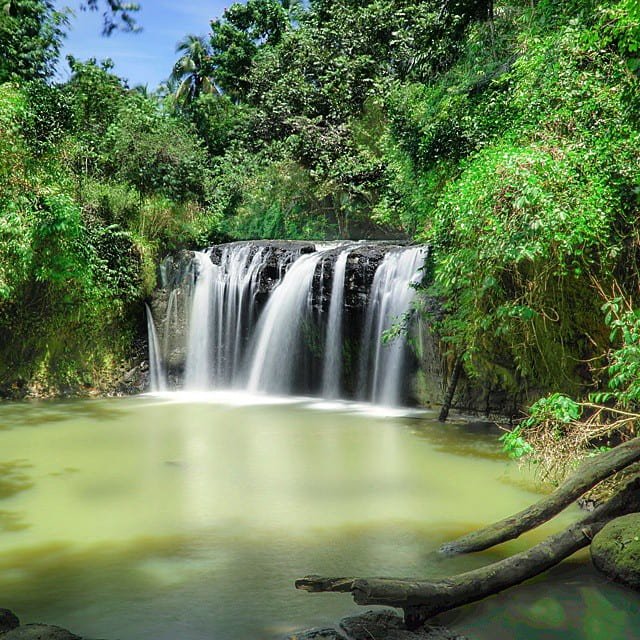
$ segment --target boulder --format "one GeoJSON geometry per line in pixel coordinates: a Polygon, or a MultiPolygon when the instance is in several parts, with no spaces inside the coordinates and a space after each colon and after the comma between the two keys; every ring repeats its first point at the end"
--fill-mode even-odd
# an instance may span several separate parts
{"type": "Polygon", "coordinates": [[[369,611],[360,615],[344,618],[339,625],[342,630],[350,640],[371,640],[371,638],[383,638],[387,640],[467,640],[462,636],[456,634],[445,628],[428,626],[415,630],[407,630],[401,616],[391,610],[369,611]]]}
{"type": "Polygon", "coordinates": [[[62,628],[56,626],[43,624],[29,624],[14,629],[6,633],[1,636],[2,640],[82,640],[82,638],[62,628]]]}
{"type": "Polygon", "coordinates": [[[11,611],[7,609],[0,608],[0,635],[19,627],[20,622],[17,616],[11,611]]]}
{"type": "Polygon", "coordinates": [[[384,610],[380,611],[369,611],[363,614],[347,617],[340,621],[339,625],[340,631],[330,628],[309,630],[289,636],[288,640],[369,640],[376,638],[387,640],[467,640],[462,636],[458,635],[443,627],[434,627],[426,626],[421,629],[410,631],[406,629],[403,619],[398,614],[391,610],[384,610]]]}
{"type": "Polygon", "coordinates": [[[591,556],[594,566],[611,579],[636,589],[640,590],[640,513],[633,513],[615,519],[608,523],[594,538],[591,544],[591,556]]]}

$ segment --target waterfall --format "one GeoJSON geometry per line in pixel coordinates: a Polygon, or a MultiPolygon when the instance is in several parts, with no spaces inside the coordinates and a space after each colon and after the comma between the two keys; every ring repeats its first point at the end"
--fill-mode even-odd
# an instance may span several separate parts
{"type": "Polygon", "coordinates": [[[199,252],[194,252],[194,277],[195,281],[189,320],[190,327],[188,337],[185,374],[185,388],[192,390],[205,390],[211,387],[212,381],[212,367],[211,336],[210,325],[211,319],[215,320],[215,316],[212,312],[213,285],[216,280],[218,268],[212,264],[208,254],[199,252]]]}
{"type": "Polygon", "coordinates": [[[334,265],[333,280],[330,297],[329,314],[326,333],[323,372],[323,396],[332,399],[340,397],[341,386],[343,349],[343,333],[342,329],[345,280],[347,262],[351,249],[347,248],[340,253],[334,265]]]}
{"type": "Polygon", "coordinates": [[[409,285],[417,279],[425,256],[425,248],[410,248],[383,242],[313,243],[273,241],[248,241],[218,245],[201,252],[181,252],[167,259],[161,267],[162,288],[153,304],[162,340],[159,348],[152,319],[149,325],[150,358],[158,379],[153,388],[165,388],[167,376],[174,387],[192,390],[231,389],[282,394],[303,394],[332,398],[355,398],[394,406],[406,400],[409,348],[403,334],[385,344],[382,336],[409,312],[416,290],[409,285]]]}
{"type": "Polygon", "coordinates": [[[265,252],[263,248],[256,249],[250,245],[231,244],[223,247],[218,258],[220,264],[213,264],[211,253],[195,253],[194,259],[196,267],[195,282],[192,294],[190,327],[185,368],[185,388],[197,390],[228,387],[236,383],[244,356],[245,347],[254,325],[256,313],[254,306],[259,280],[258,276],[264,265],[265,252]]]}
{"type": "Polygon", "coordinates": [[[161,392],[167,390],[166,378],[160,355],[159,343],[155,326],[151,310],[145,302],[147,323],[149,352],[150,386],[151,392],[161,392]]]}
{"type": "Polygon", "coordinates": [[[387,254],[376,271],[372,285],[367,309],[360,355],[359,378],[359,394],[361,398],[370,400],[375,403],[391,406],[401,403],[401,391],[407,347],[404,335],[399,335],[385,343],[384,335],[398,322],[403,322],[405,314],[409,313],[416,290],[410,285],[419,279],[419,271],[425,259],[423,247],[391,251],[387,254]]]}
{"type": "Polygon", "coordinates": [[[291,393],[294,373],[299,362],[300,352],[300,335],[305,321],[311,312],[313,278],[322,253],[318,252],[301,256],[287,272],[280,285],[273,291],[256,331],[256,342],[253,351],[247,387],[250,391],[266,391],[278,393],[291,393]]]}

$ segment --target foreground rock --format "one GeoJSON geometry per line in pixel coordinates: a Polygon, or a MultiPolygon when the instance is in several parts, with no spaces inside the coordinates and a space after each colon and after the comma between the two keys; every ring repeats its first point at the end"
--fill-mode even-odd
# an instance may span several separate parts
{"type": "Polygon", "coordinates": [[[17,616],[11,611],[7,609],[0,609],[0,635],[19,627],[20,622],[17,616]]]}
{"type": "Polygon", "coordinates": [[[611,521],[595,536],[591,544],[591,554],[593,565],[611,579],[636,589],[640,590],[640,513],[633,513],[611,521]]]}
{"type": "Polygon", "coordinates": [[[4,640],[82,640],[82,638],[62,628],[53,625],[37,624],[29,624],[14,629],[0,636],[4,640]]]}
{"type": "Polygon", "coordinates": [[[18,617],[10,610],[0,608],[0,640],[84,640],[79,636],[74,634],[67,630],[57,626],[44,624],[29,624],[21,626],[18,617]]]}
{"type": "Polygon", "coordinates": [[[442,627],[434,627],[426,626],[421,629],[411,631],[406,628],[402,618],[391,610],[384,611],[369,611],[361,615],[344,618],[339,624],[339,630],[331,628],[310,630],[291,635],[288,640],[426,640],[468,640],[463,636],[458,635],[442,627]]]}

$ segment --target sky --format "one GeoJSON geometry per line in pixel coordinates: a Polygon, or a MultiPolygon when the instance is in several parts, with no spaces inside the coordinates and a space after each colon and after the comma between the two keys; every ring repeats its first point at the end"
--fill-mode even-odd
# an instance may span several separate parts
{"type": "Polygon", "coordinates": [[[84,12],[79,10],[80,0],[59,0],[58,6],[68,6],[74,11],[66,40],[63,45],[57,76],[62,81],[70,77],[66,56],[70,54],[82,60],[94,57],[99,60],[110,58],[115,62],[114,73],[128,80],[129,86],[146,85],[152,90],[168,77],[178,56],[175,52],[176,45],[186,34],[205,35],[209,32],[210,19],[221,16],[225,8],[231,5],[234,0],[140,0],[141,8],[137,15],[137,20],[142,29],[140,33],[127,33],[115,32],[109,37],[102,36],[102,11],[84,12]]]}

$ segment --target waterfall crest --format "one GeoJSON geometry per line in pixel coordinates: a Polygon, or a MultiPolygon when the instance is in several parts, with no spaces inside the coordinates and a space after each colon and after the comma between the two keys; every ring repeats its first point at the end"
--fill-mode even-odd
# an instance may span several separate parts
{"type": "MultiPolygon", "coordinates": [[[[418,279],[427,251],[422,247],[405,247],[388,243],[322,243],[249,241],[218,245],[201,252],[184,252],[166,260],[161,267],[161,288],[154,299],[154,311],[162,340],[160,346],[155,336],[156,371],[167,370],[170,388],[191,390],[234,389],[267,393],[316,395],[330,399],[355,398],[394,406],[408,401],[408,385],[402,381],[411,357],[404,334],[384,345],[383,334],[410,312],[416,292],[410,285],[418,279]]],[[[149,325],[150,347],[155,326],[149,325]]]]}

